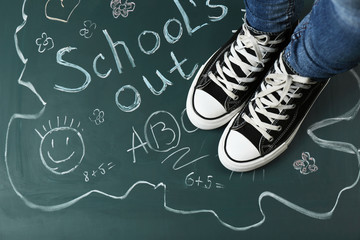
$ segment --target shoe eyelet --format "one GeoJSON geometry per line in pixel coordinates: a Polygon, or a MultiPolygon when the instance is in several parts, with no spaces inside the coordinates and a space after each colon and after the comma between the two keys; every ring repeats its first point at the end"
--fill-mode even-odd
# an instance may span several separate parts
{"type": "Polygon", "coordinates": [[[289,115],[285,115],[285,120],[288,120],[289,119],[289,115]]]}
{"type": "Polygon", "coordinates": [[[277,129],[277,131],[281,131],[282,130],[282,126],[278,126],[277,129]]]}
{"type": "Polygon", "coordinates": [[[247,86],[246,86],[244,87],[244,91],[246,91],[250,88],[247,86]]]}
{"type": "Polygon", "coordinates": [[[236,95],[233,99],[233,100],[237,101],[235,100],[239,100],[239,96],[236,95]]]}
{"type": "Polygon", "coordinates": [[[273,142],[274,140],[273,136],[272,138],[271,136],[268,140],[269,142],[273,142]]]}
{"type": "Polygon", "coordinates": [[[303,95],[303,93],[299,93],[298,97],[299,96],[300,99],[303,95]]]}
{"type": "Polygon", "coordinates": [[[296,104],[292,104],[291,109],[295,109],[296,108],[296,104]]]}

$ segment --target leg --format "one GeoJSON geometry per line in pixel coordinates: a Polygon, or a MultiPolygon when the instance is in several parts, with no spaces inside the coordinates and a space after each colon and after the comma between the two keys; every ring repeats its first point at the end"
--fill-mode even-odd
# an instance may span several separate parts
{"type": "Polygon", "coordinates": [[[350,69],[360,62],[360,1],[342,0],[317,0],[311,12],[307,15],[297,28],[291,38],[291,42],[286,48],[262,82],[247,105],[230,123],[222,135],[219,145],[219,157],[224,166],[233,171],[249,171],[262,166],[273,160],[286,150],[298,131],[302,122],[313,104],[326,85],[331,76],[350,69]]]}
{"type": "Polygon", "coordinates": [[[295,0],[272,0],[270,6],[267,0],[247,0],[247,13],[245,21],[242,26],[225,45],[212,55],[200,69],[198,73],[195,77],[189,91],[186,104],[187,113],[190,120],[197,127],[203,129],[214,129],[228,123],[232,117],[242,110],[262,79],[279,55],[288,44],[297,18],[295,12],[295,0]],[[270,18],[257,21],[257,14],[267,16],[270,18]],[[260,28],[263,22],[268,22],[265,28],[260,28]]]}
{"type": "Polygon", "coordinates": [[[250,26],[251,26],[259,31],[271,33],[277,32],[281,32],[291,28],[298,21],[300,13],[302,9],[303,1],[301,0],[245,0],[246,12],[246,18],[250,26]]]}
{"type": "Polygon", "coordinates": [[[293,71],[302,76],[319,79],[329,78],[339,73],[349,70],[358,64],[360,60],[360,1],[348,0],[322,0],[316,1],[312,10],[297,27],[294,32],[291,42],[287,47],[285,51],[284,58],[293,71]]]}

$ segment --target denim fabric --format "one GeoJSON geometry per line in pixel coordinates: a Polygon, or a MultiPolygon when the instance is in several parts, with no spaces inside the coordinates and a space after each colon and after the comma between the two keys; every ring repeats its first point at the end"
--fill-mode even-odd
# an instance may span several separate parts
{"type": "Polygon", "coordinates": [[[284,59],[288,66],[301,76],[309,77],[317,79],[325,79],[350,69],[357,65],[360,61],[360,0],[319,0],[315,2],[310,13],[302,20],[293,33],[291,41],[285,50],[284,59]]]}
{"type": "Polygon", "coordinates": [[[302,9],[303,1],[301,0],[245,0],[246,14],[246,19],[249,25],[255,29],[262,32],[273,33],[278,33],[291,28],[298,20],[302,9]]]}

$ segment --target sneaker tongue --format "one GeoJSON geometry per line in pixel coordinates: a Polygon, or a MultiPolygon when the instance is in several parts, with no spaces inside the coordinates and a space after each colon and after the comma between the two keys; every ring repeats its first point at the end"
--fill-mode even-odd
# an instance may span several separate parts
{"type": "MultiPolygon", "coordinates": [[[[255,52],[251,49],[246,48],[242,50],[241,50],[240,54],[238,51],[237,53],[239,57],[243,63],[251,65],[249,61],[246,59],[242,53],[244,51],[250,54],[255,55],[255,52]]],[[[230,61],[231,63],[231,65],[237,75],[237,76],[241,77],[245,77],[247,76],[238,65],[230,61]]],[[[236,83],[238,82],[234,79],[231,79],[236,83]]]]}
{"type": "MultiPolygon", "coordinates": [[[[275,107],[270,107],[265,105],[266,111],[269,112],[277,114],[281,113],[280,112],[280,110],[275,107]]],[[[272,124],[272,123],[269,119],[269,118],[264,115],[260,113],[257,113],[258,116],[262,122],[272,124]]],[[[273,92],[270,94],[278,100],[281,98],[280,94],[280,90],[276,92],[273,92]]],[[[270,101],[269,97],[268,96],[264,96],[263,98],[269,101],[270,101]]],[[[281,102],[281,104],[286,104],[283,99],[281,102]]]]}
{"type": "MultiPolygon", "coordinates": [[[[245,73],[242,70],[238,65],[230,61],[231,66],[234,71],[238,77],[243,78],[241,77],[246,77],[245,73]]],[[[225,75],[227,80],[230,82],[237,84],[241,84],[241,82],[239,83],[236,79],[231,77],[226,74],[223,75],[225,75]]],[[[240,57],[241,61],[245,62],[245,63],[249,64],[245,57],[240,54],[237,55],[240,57]]],[[[222,66],[222,69],[227,68],[227,67],[224,63],[222,66]]],[[[230,52],[228,57],[230,58],[230,52]]]]}
{"type": "MultiPolygon", "coordinates": [[[[246,53],[254,56],[256,55],[254,50],[249,48],[242,48],[240,52],[236,51],[237,54],[241,61],[246,64],[251,65],[244,55],[246,53]]],[[[238,77],[243,78],[247,77],[247,73],[246,75],[243,70],[236,64],[231,61],[230,62],[232,67],[238,77]]],[[[227,79],[231,82],[238,84],[240,83],[235,79],[228,76],[227,75],[227,79]]],[[[231,52],[229,52],[229,57],[228,55],[229,59],[231,55],[231,52]]],[[[225,64],[224,67],[226,67],[225,64]]]]}
{"type": "MultiPolygon", "coordinates": [[[[255,56],[257,56],[256,55],[255,51],[251,48],[245,48],[240,51],[241,52],[236,51],[238,56],[241,60],[243,62],[246,64],[251,65],[244,55],[244,53],[251,54],[249,55],[255,56]]],[[[241,68],[236,64],[232,62],[231,61],[231,65],[235,72],[239,77],[247,77],[247,73],[246,75],[241,68]]],[[[248,28],[249,32],[254,36],[264,35],[264,33],[260,33],[256,31],[251,28],[248,28]]],[[[270,39],[270,40],[274,40],[278,38],[279,34],[271,34],[273,35],[269,35],[270,39]]],[[[228,77],[228,79],[229,81],[235,83],[239,83],[233,78],[228,77]]],[[[243,32],[238,33],[241,34],[243,34],[243,32]]]]}
{"type": "MultiPolygon", "coordinates": [[[[272,123],[269,119],[269,118],[264,115],[260,113],[257,113],[257,114],[259,118],[262,122],[270,124],[272,123]]],[[[275,113],[279,113],[279,111],[277,109],[273,108],[268,108],[266,109],[268,112],[275,113]]]]}

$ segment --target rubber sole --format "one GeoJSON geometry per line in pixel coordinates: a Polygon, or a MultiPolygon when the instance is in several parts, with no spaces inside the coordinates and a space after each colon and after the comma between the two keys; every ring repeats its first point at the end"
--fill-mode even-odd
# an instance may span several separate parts
{"type": "Polygon", "coordinates": [[[186,111],[189,119],[194,126],[203,130],[210,130],[218,128],[225,125],[226,124],[245,106],[245,103],[241,105],[241,106],[229,113],[218,118],[214,119],[208,119],[204,118],[198,114],[195,110],[193,106],[193,98],[196,85],[200,75],[201,75],[204,68],[212,57],[210,57],[204,65],[202,65],[195,77],[192,83],[187,96],[186,105],[186,111]]]}
{"type": "Polygon", "coordinates": [[[276,158],[286,150],[292,141],[296,134],[301,124],[300,124],[287,140],[277,148],[268,154],[264,156],[257,158],[253,160],[241,162],[242,161],[235,161],[228,156],[225,151],[225,143],[227,135],[230,130],[235,117],[229,124],[226,128],[220,139],[218,147],[218,153],[219,159],[223,166],[232,171],[239,172],[246,172],[254,170],[263,166],[269,163],[276,158]]]}
{"type": "Polygon", "coordinates": [[[223,166],[232,171],[239,172],[245,172],[254,170],[265,165],[269,163],[276,158],[286,150],[292,141],[299,129],[305,118],[308,114],[314,104],[328,83],[328,81],[323,87],[314,100],[310,106],[294,131],[285,142],[271,152],[261,157],[252,160],[240,162],[230,158],[227,154],[225,150],[225,142],[229,131],[236,117],[232,119],[225,129],[220,139],[218,147],[218,153],[219,159],[223,166]]]}

